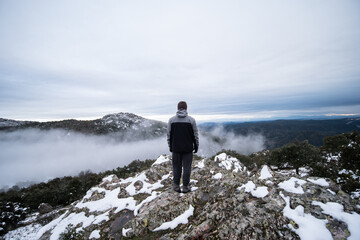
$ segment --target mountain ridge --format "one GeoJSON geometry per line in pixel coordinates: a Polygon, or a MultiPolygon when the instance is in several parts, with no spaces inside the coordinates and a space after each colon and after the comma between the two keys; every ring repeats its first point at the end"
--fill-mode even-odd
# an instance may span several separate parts
{"type": "MultiPolygon", "coordinates": [[[[199,130],[205,133],[209,133],[215,129],[220,128],[226,132],[234,133],[236,135],[248,136],[254,134],[259,134],[265,137],[265,148],[270,149],[279,147],[290,142],[308,140],[309,143],[319,147],[323,144],[323,138],[356,130],[360,131],[360,118],[357,117],[353,118],[320,119],[290,119],[292,120],[283,119],[267,121],[245,122],[228,122],[220,123],[208,122],[199,124],[199,130]]],[[[113,114],[108,114],[100,118],[93,120],[81,120],[69,119],[57,121],[42,122],[30,121],[22,121],[0,118],[0,131],[13,131],[33,128],[43,130],[61,129],[85,134],[104,135],[114,135],[121,140],[127,140],[134,138],[133,140],[138,140],[164,136],[166,133],[167,124],[163,122],[155,120],[147,119],[132,113],[115,113],[113,114]]]]}
{"type": "Polygon", "coordinates": [[[109,134],[125,135],[120,138],[125,138],[128,134],[137,140],[143,138],[150,138],[159,137],[165,134],[166,130],[166,124],[160,121],[147,119],[132,113],[125,113],[121,112],[121,113],[108,114],[99,119],[91,120],[81,120],[69,119],[57,121],[38,122],[36,121],[22,121],[0,118],[0,131],[13,131],[31,128],[35,129],[44,130],[62,129],[62,130],[78,132],[84,134],[104,135],[109,134]]]}
{"type": "Polygon", "coordinates": [[[310,144],[317,146],[322,146],[324,137],[332,136],[356,130],[360,131],[360,118],[344,118],[340,119],[312,120],[274,120],[270,121],[248,122],[204,123],[199,126],[203,131],[210,132],[214,129],[220,128],[227,132],[231,132],[237,135],[262,134],[266,139],[266,148],[271,149],[279,147],[288,143],[297,140],[301,141],[308,140],[310,144]]]}

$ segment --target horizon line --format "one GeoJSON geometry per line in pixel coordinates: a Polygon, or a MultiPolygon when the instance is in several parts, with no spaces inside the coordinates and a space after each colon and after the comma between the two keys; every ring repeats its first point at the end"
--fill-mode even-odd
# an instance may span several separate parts
{"type": "MultiPolygon", "coordinates": [[[[188,114],[193,117],[194,117],[196,121],[200,123],[209,122],[249,122],[260,121],[285,120],[300,120],[305,119],[312,120],[310,119],[318,120],[322,118],[324,119],[341,118],[356,117],[360,117],[360,113],[348,113],[344,114],[330,113],[324,114],[299,114],[279,116],[266,114],[255,114],[251,115],[243,114],[188,114]]],[[[53,121],[74,120],[83,121],[90,121],[100,119],[107,115],[122,113],[127,113],[134,114],[147,119],[151,120],[155,120],[163,122],[167,122],[174,114],[160,114],[156,115],[150,114],[139,114],[128,112],[119,112],[115,113],[111,113],[101,116],[83,117],[57,118],[16,118],[0,117],[0,118],[9,120],[20,121],[50,122],[53,121]]]]}

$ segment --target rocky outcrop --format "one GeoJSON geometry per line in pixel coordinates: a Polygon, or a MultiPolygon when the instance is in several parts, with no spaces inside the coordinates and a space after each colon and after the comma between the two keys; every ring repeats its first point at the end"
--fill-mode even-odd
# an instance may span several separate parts
{"type": "Polygon", "coordinates": [[[359,199],[354,199],[339,189],[338,185],[330,180],[309,176],[304,172],[300,172],[298,176],[295,171],[278,171],[266,166],[250,171],[237,159],[223,153],[211,159],[206,158],[193,162],[193,169],[191,179],[192,192],[180,194],[172,190],[172,169],[170,156],[162,156],[147,170],[127,179],[119,179],[114,175],[104,178],[101,184],[90,189],[84,198],[74,203],[59,217],[37,230],[37,238],[46,239],[57,239],[72,226],[86,239],[251,239],[359,239],[360,216],[359,199]]]}
{"type": "Polygon", "coordinates": [[[52,206],[46,203],[41,203],[38,208],[38,210],[40,214],[44,214],[52,211],[53,210],[52,206]]]}

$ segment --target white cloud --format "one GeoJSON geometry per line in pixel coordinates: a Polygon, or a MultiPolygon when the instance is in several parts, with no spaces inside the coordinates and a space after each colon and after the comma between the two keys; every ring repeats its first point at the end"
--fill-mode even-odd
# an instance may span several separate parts
{"type": "MultiPolygon", "coordinates": [[[[165,137],[150,140],[136,141],[130,141],[131,139],[121,143],[110,136],[96,136],[86,135],[60,130],[56,130],[44,131],[32,129],[9,132],[1,132],[0,137],[0,188],[6,185],[11,186],[19,182],[34,181],[43,181],[57,177],[72,175],[76,175],[80,172],[86,170],[90,170],[94,172],[99,172],[124,166],[137,159],[143,160],[148,159],[155,159],[162,154],[170,154],[165,137]]],[[[200,146],[198,154],[206,157],[210,157],[223,149],[228,149],[235,150],[243,154],[247,154],[258,151],[263,149],[265,139],[260,135],[253,135],[243,136],[223,131],[223,129],[218,128],[208,134],[200,134],[200,146]]]]}
{"type": "Polygon", "coordinates": [[[214,155],[222,150],[234,150],[241,154],[247,155],[265,149],[265,137],[260,134],[238,135],[232,132],[226,132],[222,127],[218,127],[209,132],[200,134],[200,145],[198,154],[200,155],[209,157],[214,155]]]}
{"type": "Polygon", "coordinates": [[[229,1],[221,4],[217,1],[151,1],[138,1],[134,2],[110,1],[104,3],[96,1],[62,1],[58,2],[36,1],[2,1],[0,8],[0,85],[0,115],[13,116],[20,113],[31,118],[46,118],[54,108],[63,115],[68,112],[75,116],[104,112],[100,109],[151,114],[170,114],[169,109],[180,99],[185,99],[192,103],[197,113],[215,113],[219,111],[240,111],[245,106],[245,110],[271,111],[279,103],[283,111],[302,105],[311,106],[319,102],[319,98],[329,106],[333,105],[334,94],[344,106],[349,106],[360,100],[357,94],[360,58],[359,2],[353,1],[342,2],[334,1],[315,2],[311,1],[229,1]]]}

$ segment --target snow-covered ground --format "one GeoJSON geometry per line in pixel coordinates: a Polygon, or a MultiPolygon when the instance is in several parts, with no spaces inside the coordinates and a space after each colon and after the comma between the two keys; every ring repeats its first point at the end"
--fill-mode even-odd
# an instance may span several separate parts
{"type": "Polygon", "coordinates": [[[290,179],[280,183],[281,184],[278,184],[280,188],[284,189],[286,191],[291,193],[302,194],[304,193],[303,189],[301,186],[305,184],[307,182],[304,180],[293,177],[290,178],[290,179]]]}
{"type": "Polygon", "coordinates": [[[5,240],[36,240],[38,239],[37,234],[42,227],[42,225],[38,224],[32,224],[22,227],[16,229],[7,233],[4,237],[5,240]]]}
{"type": "MultiPolygon", "coordinates": [[[[90,189],[81,201],[75,204],[74,207],[78,209],[87,209],[90,214],[85,214],[84,212],[76,213],[65,212],[63,215],[44,226],[38,231],[37,236],[39,238],[46,232],[50,230],[51,234],[50,240],[58,239],[61,233],[65,231],[67,226],[71,224],[77,227],[80,223],[81,227],[76,230],[79,231],[91,225],[98,224],[104,221],[109,221],[109,217],[110,211],[117,213],[125,209],[133,211],[135,216],[137,215],[141,207],[146,203],[150,202],[162,194],[156,191],[155,190],[165,186],[160,183],[170,177],[170,173],[163,175],[161,179],[153,183],[147,178],[144,172],[138,174],[134,177],[130,177],[126,179],[119,179],[114,175],[103,178],[101,186],[106,186],[105,188],[97,186],[90,189]],[[150,195],[138,204],[134,197],[136,195],[145,193],[150,195]],[[121,184],[125,184],[127,185],[124,189],[130,197],[119,198],[120,192],[122,189],[121,184]],[[93,196],[100,194],[104,197],[93,201],[89,201],[93,196]],[[138,189],[136,185],[141,183],[141,189],[138,189]]],[[[168,225],[172,227],[185,221],[183,216],[159,228],[158,230],[165,229],[168,225]]],[[[154,162],[153,166],[170,161],[169,157],[162,155],[154,162]]],[[[91,233],[94,238],[101,235],[96,231],[91,233]]],[[[124,236],[128,230],[130,229],[123,229],[124,236]]],[[[186,216],[190,213],[186,212],[186,216]]]]}
{"type": "Polygon", "coordinates": [[[286,202],[286,205],[283,211],[284,216],[294,221],[298,226],[298,228],[293,227],[290,223],[288,226],[290,228],[299,235],[301,239],[306,240],[331,240],[332,236],[326,227],[327,221],[319,219],[315,217],[310,214],[304,213],[304,207],[300,205],[295,208],[296,209],[291,209],[290,204],[290,197],[285,197],[281,192],[280,194],[286,202]]]}
{"type": "Polygon", "coordinates": [[[188,218],[193,215],[194,211],[194,207],[190,205],[189,209],[187,210],[182,214],[175,218],[171,221],[163,223],[162,225],[157,228],[156,228],[152,231],[158,231],[163,230],[172,229],[176,228],[179,224],[187,224],[188,222],[188,218]]]}
{"type": "MultiPolygon", "coordinates": [[[[132,211],[134,216],[139,216],[143,208],[163,194],[161,189],[164,185],[164,181],[171,181],[171,171],[169,170],[161,175],[158,181],[150,180],[144,171],[135,176],[124,179],[119,179],[114,175],[104,177],[101,184],[90,189],[82,200],[73,203],[72,207],[79,210],[73,212],[67,211],[60,216],[44,226],[33,223],[27,226],[12,231],[5,235],[5,239],[39,239],[45,232],[50,231],[50,240],[59,239],[60,234],[64,232],[69,225],[77,226],[77,231],[83,230],[87,227],[110,221],[111,214],[117,213],[125,209],[132,211]],[[141,201],[134,200],[140,194],[145,194],[141,201]]],[[[247,182],[243,182],[236,190],[248,193],[253,197],[261,199],[271,197],[274,192],[270,190],[275,187],[281,189],[279,194],[285,203],[282,214],[292,221],[287,227],[296,233],[302,240],[320,239],[332,239],[331,233],[327,227],[328,218],[321,219],[306,211],[304,206],[298,204],[294,209],[290,206],[291,198],[305,193],[304,186],[321,187],[335,197],[337,193],[330,189],[329,181],[323,178],[308,177],[303,179],[294,177],[284,177],[286,174],[271,170],[268,166],[264,166],[247,182]],[[275,179],[275,174],[286,180],[280,182],[275,179]]],[[[326,202],[312,201],[312,205],[322,208],[322,214],[347,224],[350,235],[349,239],[360,239],[360,214],[344,212],[344,206],[335,202],[326,202]]],[[[212,181],[221,182],[230,174],[246,174],[247,170],[238,159],[223,153],[215,157],[210,177],[212,181]]],[[[156,232],[163,230],[175,229],[183,224],[188,224],[195,211],[194,205],[190,204],[186,210],[152,230],[156,232]]],[[[153,163],[152,168],[167,164],[171,161],[169,156],[162,155],[153,163]]],[[[194,167],[202,169],[209,165],[210,159],[203,159],[194,163],[194,167]]],[[[96,228],[90,233],[90,238],[99,240],[101,233],[101,228],[96,228]]],[[[197,180],[191,179],[192,191],[196,191],[200,187],[197,180]]],[[[132,228],[122,228],[121,235],[126,236],[132,228]]],[[[32,215],[29,219],[29,223],[33,221],[36,215],[32,215]]],[[[179,194],[180,199],[185,194],[179,194]]]]}
{"type": "Polygon", "coordinates": [[[264,165],[260,173],[260,175],[259,179],[264,180],[272,177],[272,175],[270,171],[268,166],[264,165]]]}
{"type": "Polygon", "coordinates": [[[268,195],[269,191],[268,193],[267,187],[263,186],[258,187],[251,181],[249,181],[249,182],[245,184],[238,188],[239,191],[244,188],[245,188],[245,192],[249,192],[253,195],[252,196],[259,198],[262,198],[268,195]]]}
{"type": "Polygon", "coordinates": [[[219,162],[219,166],[225,168],[226,170],[230,170],[233,169],[233,172],[237,172],[241,171],[246,170],[246,167],[244,167],[244,170],[242,167],[239,160],[224,153],[218,154],[220,155],[215,156],[215,162],[219,162]]]}

